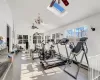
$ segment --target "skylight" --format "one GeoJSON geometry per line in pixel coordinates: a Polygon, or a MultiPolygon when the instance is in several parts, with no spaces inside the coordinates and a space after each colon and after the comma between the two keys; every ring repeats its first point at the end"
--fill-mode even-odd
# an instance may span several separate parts
{"type": "Polygon", "coordinates": [[[65,9],[57,3],[55,2],[53,6],[54,7],[59,11],[61,12],[61,13],[65,11],[65,9]]]}
{"type": "Polygon", "coordinates": [[[60,17],[62,17],[66,15],[68,13],[62,6],[55,2],[53,6],[53,7],[48,6],[47,9],[56,15],[60,17]]]}

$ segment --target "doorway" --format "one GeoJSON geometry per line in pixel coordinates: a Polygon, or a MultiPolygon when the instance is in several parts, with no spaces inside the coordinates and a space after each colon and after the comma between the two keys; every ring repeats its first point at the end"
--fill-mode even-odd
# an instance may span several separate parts
{"type": "Polygon", "coordinates": [[[7,43],[8,51],[9,53],[10,41],[10,27],[7,23],[7,43]]]}

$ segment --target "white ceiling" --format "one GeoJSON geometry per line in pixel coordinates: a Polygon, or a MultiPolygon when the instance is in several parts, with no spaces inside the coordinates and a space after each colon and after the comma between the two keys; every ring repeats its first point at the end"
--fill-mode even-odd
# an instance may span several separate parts
{"type": "MultiPolygon", "coordinates": [[[[68,7],[65,7],[68,13],[68,14],[63,17],[61,17],[61,18],[57,16],[48,10],[47,11],[47,7],[51,2],[53,0],[7,0],[8,3],[12,11],[15,23],[17,25],[21,23],[21,24],[24,23],[22,24],[26,23],[32,25],[32,22],[33,24],[35,18],[37,18],[39,12],[41,15],[42,20],[43,18],[44,23],[49,24],[44,26],[43,25],[39,27],[41,28],[39,29],[44,29],[45,31],[55,28],[60,27],[66,24],[68,24],[74,21],[79,20],[93,14],[100,12],[100,0],[68,0],[70,4],[69,5],[68,7]]],[[[64,5],[62,4],[61,4],[62,6],[64,5]]]]}

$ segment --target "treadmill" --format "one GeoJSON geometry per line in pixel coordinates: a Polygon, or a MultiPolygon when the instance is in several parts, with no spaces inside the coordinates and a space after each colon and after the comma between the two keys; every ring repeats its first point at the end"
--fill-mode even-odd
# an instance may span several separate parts
{"type": "Polygon", "coordinates": [[[55,57],[50,59],[44,60],[40,60],[40,62],[43,68],[46,69],[47,69],[58,66],[65,65],[65,64],[67,61],[67,59],[66,58],[61,56],[58,45],[59,42],[61,45],[65,45],[66,52],[68,55],[68,52],[66,46],[66,44],[70,41],[66,38],[61,39],[57,44],[56,42],[57,46],[59,55],[58,55],[55,57]]]}

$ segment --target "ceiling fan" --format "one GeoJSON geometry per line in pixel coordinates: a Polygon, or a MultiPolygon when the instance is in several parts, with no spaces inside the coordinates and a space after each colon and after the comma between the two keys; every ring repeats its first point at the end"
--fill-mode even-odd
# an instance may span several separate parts
{"type": "Polygon", "coordinates": [[[40,29],[38,27],[34,25],[34,22],[31,28],[34,29],[40,29]]]}

